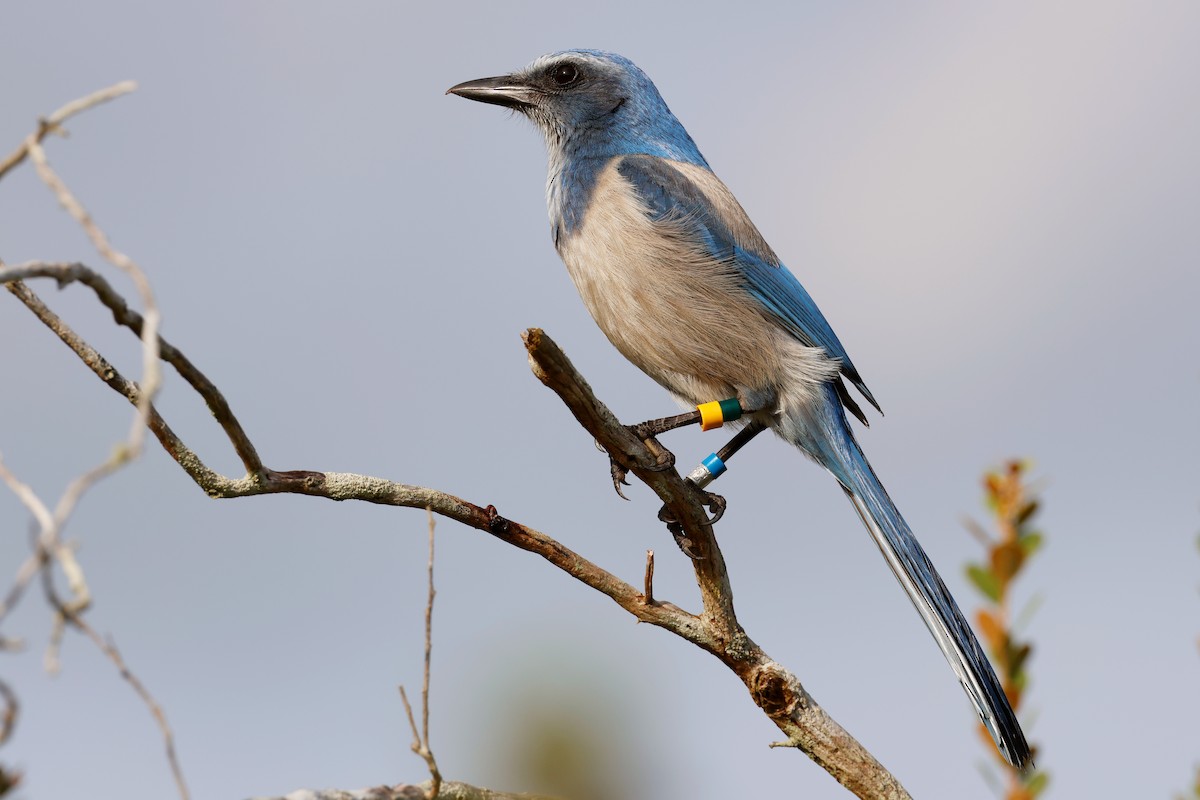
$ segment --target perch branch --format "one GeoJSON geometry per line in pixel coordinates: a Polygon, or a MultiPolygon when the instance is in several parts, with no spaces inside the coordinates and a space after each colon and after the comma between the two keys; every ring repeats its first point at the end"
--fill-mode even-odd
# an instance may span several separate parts
{"type": "MultiPolygon", "coordinates": [[[[745,634],[735,615],[728,573],[699,494],[672,467],[673,457],[653,439],[640,440],[603,405],[556,344],[538,328],[523,335],[532,368],[539,379],[558,394],[584,428],[618,461],[650,486],[680,522],[698,557],[693,561],[704,612],[696,616],[667,601],[648,602],[644,593],[541,532],[503,517],[493,505],[481,506],[443,492],[363,475],[305,470],[277,471],[264,466],[240,479],[227,478],[205,467],[152,409],[147,422],[166,450],[210,497],[227,498],[273,493],[296,493],[336,500],[352,500],[425,509],[488,533],[502,541],[538,555],[571,576],[607,596],[637,619],[666,629],[716,656],[744,681],[754,701],[785,734],[785,744],[800,749],[860,798],[908,798],[901,784],[815,702],[793,674],[775,662],[745,634]]],[[[40,311],[35,296],[14,292],[80,356],[105,383],[134,403],[141,402],[141,390],[110,366],[101,371],[91,349],[63,334],[63,326],[40,311]]],[[[81,265],[25,265],[30,277],[62,277],[87,283],[106,302],[81,265]]],[[[213,385],[196,369],[192,386],[213,385]]],[[[159,341],[164,360],[179,352],[159,341]]],[[[132,319],[117,315],[117,322],[137,332],[132,319]]],[[[231,413],[221,424],[229,434],[231,413]]]]}

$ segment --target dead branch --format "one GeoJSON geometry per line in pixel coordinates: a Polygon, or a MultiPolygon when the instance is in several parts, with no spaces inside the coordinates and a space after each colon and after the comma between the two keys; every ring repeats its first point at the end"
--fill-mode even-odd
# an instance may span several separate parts
{"type": "MultiPolygon", "coordinates": [[[[644,593],[541,532],[502,516],[493,505],[481,506],[440,491],[358,474],[300,470],[276,471],[265,466],[236,480],[210,470],[173,432],[151,405],[147,424],[172,457],[211,498],[230,498],[272,493],[295,493],[335,500],[357,500],[380,504],[423,508],[488,533],[502,541],[535,554],[611,599],[638,619],[670,631],[718,657],[745,683],[754,701],[786,735],[783,745],[798,747],[856,795],[863,798],[908,798],[899,782],[815,702],[792,673],[774,661],[745,633],[734,612],[732,590],[724,561],[698,493],[671,466],[674,458],[653,439],[642,441],[626,428],[596,396],[555,343],[539,329],[530,329],[523,336],[534,374],[560,397],[588,433],[621,464],[651,487],[681,524],[698,558],[693,559],[703,610],[698,616],[664,600],[647,602],[644,593]]],[[[26,287],[11,291],[56,333],[104,382],[134,404],[141,400],[141,390],[84,343],[26,287]]],[[[89,286],[110,309],[125,308],[125,303],[82,264],[30,264],[19,268],[21,277],[52,277],[62,282],[79,281],[89,286]]],[[[167,363],[188,365],[185,378],[213,405],[216,387],[175,349],[160,339],[159,347],[167,363]]],[[[249,440],[231,412],[217,418],[236,448],[249,440]]],[[[136,312],[115,313],[116,322],[139,333],[136,312]]]]}
{"type": "MultiPolygon", "coordinates": [[[[69,102],[39,122],[38,127],[33,136],[36,144],[40,144],[51,132],[66,135],[60,126],[69,118],[83,111],[105,102],[113,100],[136,89],[136,82],[126,81],[93,93],[85,97],[69,102]]],[[[23,161],[29,155],[28,141],[21,144],[0,163],[0,178],[23,161]]]]}
{"type": "Polygon", "coordinates": [[[4,710],[0,718],[0,745],[8,740],[14,729],[19,710],[19,705],[16,695],[5,681],[0,680],[0,697],[4,702],[4,710]]]}
{"type": "Polygon", "coordinates": [[[410,702],[403,686],[399,686],[400,693],[413,736],[412,751],[424,759],[430,772],[431,780],[425,800],[436,800],[440,793],[443,781],[440,771],[430,745],[429,724],[429,713],[430,709],[429,696],[431,665],[432,637],[432,612],[435,595],[434,581],[435,531],[435,518],[431,510],[427,508],[429,538],[428,575],[428,585],[427,602],[425,608],[425,626],[422,697],[422,726],[418,729],[410,702]]]}
{"type": "MultiPolygon", "coordinates": [[[[153,401],[161,382],[159,338],[159,311],[146,274],[132,259],[112,246],[107,236],[51,166],[40,142],[51,132],[62,133],[61,124],[73,115],[134,90],[136,84],[124,82],[71,102],[41,121],[20,147],[0,164],[0,178],[28,157],[42,180],[67,212],[78,222],[102,257],[123,272],[135,285],[145,310],[141,318],[142,376],[129,433],[108,458],[69,483],[52,510],[0,460],[0,476],[35,519],[38,529],[32,553],[19,569],[13,585],[0,606],[0,621],[16,605],[34,576],[41,574],[47,595],[56,612],[46,658],[47,670],[57,670],[59,645],[68,624],[86,634],[113,663],[138,694],[156,720],[165,740],[168,762],[181,797],[188,800],[188,792],[175,752],[173,737],[162,710],[139,679],[132,673],[111,641],[105,642],[82,618],[92,599],[83,570],[75,557],[73,545],[62,540],[62,532],[80,500],[92,486],[141,455],[153,401]],[[56,564],[65,578],[71,597],[63,599],[55,588],[52,569],[56,564]]],[[[21,269],[11,270],[0,261],[0,271],[7,288],[17,294],[28,291],[21,281],[21,269]]],[[[81,348],[87,345],[76,338],[81,348]]]]}
{"type": "MultiPolygon", "coordinates": [[[[425,800],[431,787],[430,782],[414,785],[382,786],[356,790],[302,790],[290,793],[284,797],[268,798],[256,798],[252,800],[425,800]]],[[[551,797],[521,793],[506,793],[457,782],[444,782],[436,800],[558,800],[551,797]]]]}

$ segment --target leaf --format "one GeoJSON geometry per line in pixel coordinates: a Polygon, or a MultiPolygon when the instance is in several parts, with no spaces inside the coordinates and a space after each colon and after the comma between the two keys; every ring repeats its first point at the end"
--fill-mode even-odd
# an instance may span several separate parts
{"type": "Polygon", "coordinates": [[[992,549],[990,556],[992,574],[996,577],[1000,588],[1006,586],[1020,569],[1024,558],[1024,551],[1018,544],[1011,542],[1005,542],[992,549]]]}
{"type": "Polygon", "coordinates": [[[1029,520],[1040,508],[1038,500],[1031,500],[1024,504],[1017,512],[1015,520],[1015,524],[1019,527],[1029,520]]]}
{"type": "Polygon", "coordinates": [[[1032,531],[1023,535],[1019,538],[1018,543],[1025,557],[1030,557],[1044,544],[1044,535],[1038,531],[1032,531]]]}
{"type": "Polygon", "coordinates": [[[1025,784],[1026,789],[1032,797],[1036,797],[1045,790],[1049,782],[1049,774],[1045,772],[1035,772],[1025,784]]]}
{"type": "Polygon", "coordinates": [[[985,609],[979,609],[977,613],[977,624],[989,648],[993,653],[1002,652],[1007,636],[1003,627],[995,615],[985,609]]]}
{"type": "Polygon", "coordinates": [[[1010,674],[1015,676],[1020,674],[1024,664],[1028,658],[1032,651],[1032,645],[1027,643],[1015,649],[1011,652],[1009,660],[1009,666],[1010,674]]]}
{"type": "Polygon", "coordinates": [[[967,576],[980,592],[993,601],[999,603],[1001,595],[999,583],[993,573],[985,567],[975,564],[970,564],[967,568],[967,576]]]}
{"type": "Polygon", "coordinates": [[[994,473],[990,473],[985,476],[984,485],[986,493],[985,500],[985,505],[993,511],[997,511],[999,508],[1002,486],[1000,477],[994,473]]]}

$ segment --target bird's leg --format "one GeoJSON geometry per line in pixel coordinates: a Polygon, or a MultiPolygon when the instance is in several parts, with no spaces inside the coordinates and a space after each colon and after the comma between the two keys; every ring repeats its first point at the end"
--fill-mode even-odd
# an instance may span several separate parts
{"type": "MultiPolygon", "coordinates": [[[[635,425],[627,426],[638,438],[644,441],[654,438],[660,434],[701,421],[701,413],[697,410],[678,415],[649,420],[635,425]]],[[[615,491],[623,499],[628,500],[620,487],[630,485],[626,479],[628,470],[621,465],[610,454],[610,470],[615,491]]],[[[663,469],[673,465],[673,459],[663,464],[663,469]]]]}
{"type": "Polygon", "coordinates": [[[650,420],[634,425],[626,426],[640,439],[651,438],[678,428],[701,422],[701,413],[698,409],[682,414],[650,420]]]}
{"type": "MultiPolygon", "coordinates": [[[[696,410],[682,414],[650,420],[626,427],[641,440],[647,441],[663,433],[693,424],[700,423],[703,431],[715,429],[727,422],[739,419],[744,413],[737,398],[708,402],[697,406],[696,410]]],[[[615,491],[622,498],[628,500],[621,490],[622,485],[629,486],[626,479],[628,470],[610,456],[610,470],[615,491]]],[[[664,469],[673,466],[673,460],[663,464],[659,469],[664,469]]]]}

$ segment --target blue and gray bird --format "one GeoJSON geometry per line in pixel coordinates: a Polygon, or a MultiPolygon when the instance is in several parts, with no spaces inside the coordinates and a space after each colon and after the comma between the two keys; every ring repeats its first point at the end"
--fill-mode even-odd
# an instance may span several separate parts
{"type": "Polygon", "coordinates": [[[682,401],[697,404],[735,397],[750,413],[748,429],[770,428],[835,476],[943,652],[1005,759],[1020,768],[1028,765],[1032,756],[1016,717],[984,653],[945,585],[865,458],[847,422],[846,411],[866,421],[844,382],[849,382],[876,409],[880,408],[829,323],[802,285],[773,252],[728,188],[719,180],[647,75],[624,56],[592,50],[571,50],[544,56],[514,74],[465,82],[447,90],[461,97],[514,109],[532,120],[546,137],[549,161],[547,200],[554,244],[591,315],[615,347],[628,359],[682,401]]]}

